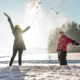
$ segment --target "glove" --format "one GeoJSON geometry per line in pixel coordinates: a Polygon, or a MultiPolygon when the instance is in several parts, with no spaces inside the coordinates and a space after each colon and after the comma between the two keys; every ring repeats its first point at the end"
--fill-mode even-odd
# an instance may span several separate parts
{"type": "Polygon", "coordinates": [[[9,15],[8,16],[5,12],[4,15],[8,18],[10,18],[9,15]]]}
{"type": "Polygon", "coordinates": [[[78,46],[79,48],[80,44],[76,42],[74,44],[77,48],[78,46]]]}
{"type": "Polygon", "coordinates": [[[74,46],[75,45],[79,45],[79,43],[75,42],[74,46]]]}
{"type": "Polygon", "coordinates": [[[11,20],[12,19],[8,18],[8,21],[11,22],[11,20]]]}
{"type": "Polygon", "coordinates": [[[80,44],[76,42],[74,44],[77,48],[78,46],[79,48],[80,44]]]}
{"type": "Polygon", "coordinates": [[[73,42],[71,43],[77,47],[79,47],[80,45],[80,44],[75,41],[71,41],[73,42]]]}

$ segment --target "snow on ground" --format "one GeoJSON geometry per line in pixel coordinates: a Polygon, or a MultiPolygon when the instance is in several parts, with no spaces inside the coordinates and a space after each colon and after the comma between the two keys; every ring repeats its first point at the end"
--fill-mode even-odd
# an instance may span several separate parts
{"type": "MultiPolygon", "coordinates": [[[[78,63],[74,63],[76,64],[72,63],[70,65],[70,63],[66,66],[61,66],[58,64],[53,64],[49,63],[51,64],[47,63],[45,64],[43,63],[44,64],[35,63],[37,64],[31,63],[27,63],[29,62],[22,63],[22,64],[21,68],[19,65],[18,67],[18,62],[14,63],[16,62],[14,62],[12,67],[8,67],[11,56],[0,56],[0,80],[80,80],[80,64],[78,63]]],[[[39,60],[45,60],[43,61],[48,60],[57,60],[57,54],[45,54],[41,55],[43,54],[34,55],[34,56],[30,54],[31,55],[23,55],[23,59],[21,60],[30,60],[28,59],[33,60],[35,59],[36,61],[39,60]]],[[[69,60],[80,60],[80,53],[68,53],[67,58],[69,60]]],[[[17,55],[15,60],[18,60],[18,56],[17,55]]]]}
{"type": "Polygon", "coordinates": [[[21,67],[19,66],[5,67],[0,68],[0,80],[80,80],[80,65],[77,66],[75,65],[62,66],[56,65],[42,66],[37,66],[39,65],[35,66],[23,66],[21,67]]]}

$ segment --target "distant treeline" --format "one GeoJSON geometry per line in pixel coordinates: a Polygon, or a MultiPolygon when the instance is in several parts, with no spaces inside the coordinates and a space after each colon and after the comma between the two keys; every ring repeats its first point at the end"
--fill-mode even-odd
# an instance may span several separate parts
{"type": "MultiPolygon", "coordinates": [[[[48,41],[48,52],[51,53],[55,53],[56,52],[58,37],[59,39],[59,32],[63,30],[64,32],[65,30],[65,34],[70,38],[74,40],[75,40],[80,43],[80,24],[79,26],[76,22],[72,21],[72,23],[63,24],[61,28],[56,28],[55,30],[51,30],[50,33],[48,41]]],[[[68,52],[72,52],[70,53],[75,52],[80,52],[80,47],[78,48],[77,48],[71,44],[70,44],[67,46],[68,52]]]]}

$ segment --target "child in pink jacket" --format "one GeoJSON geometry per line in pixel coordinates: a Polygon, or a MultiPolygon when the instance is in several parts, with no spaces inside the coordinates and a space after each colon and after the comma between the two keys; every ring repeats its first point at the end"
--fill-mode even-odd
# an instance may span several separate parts
{"type": "Polygon", "coordinates": [[[60,63],[60,65],[67,65],[66,57],[67,55],[67,46],[68,44],[72,44],[76,46],[77,47],[79,47],[80,46],[79,43],[78,43],[74,40],[71,39],[67,37],[63,31],[61,31],[59,35],[60,38],[59,38],[57,46],[58,58],[58,59],[60,63]]]}

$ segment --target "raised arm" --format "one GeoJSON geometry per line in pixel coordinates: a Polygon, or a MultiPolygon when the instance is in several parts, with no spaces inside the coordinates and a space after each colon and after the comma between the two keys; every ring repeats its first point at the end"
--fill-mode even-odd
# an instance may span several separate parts
{"type": "Polygon", "coordinates": [[[30,26],[29,26],[21,32],[23,32],[23,33],[27,31],[29,28],[30,30],[30,26]]]}
{"type": "Polygon", "coordinates": [[[3,14],[7,17],[11,27],[12,31],[14,30],[14,27],[12,22],[9,16],[5,13],[3,14]]]}
{"type": "Polygon", "coordinates": [[[71,43],[77,47],[79,47],[80,45],[79,43],[74,40],[71,39],[67,37],[68,44],[71,43]]]}

